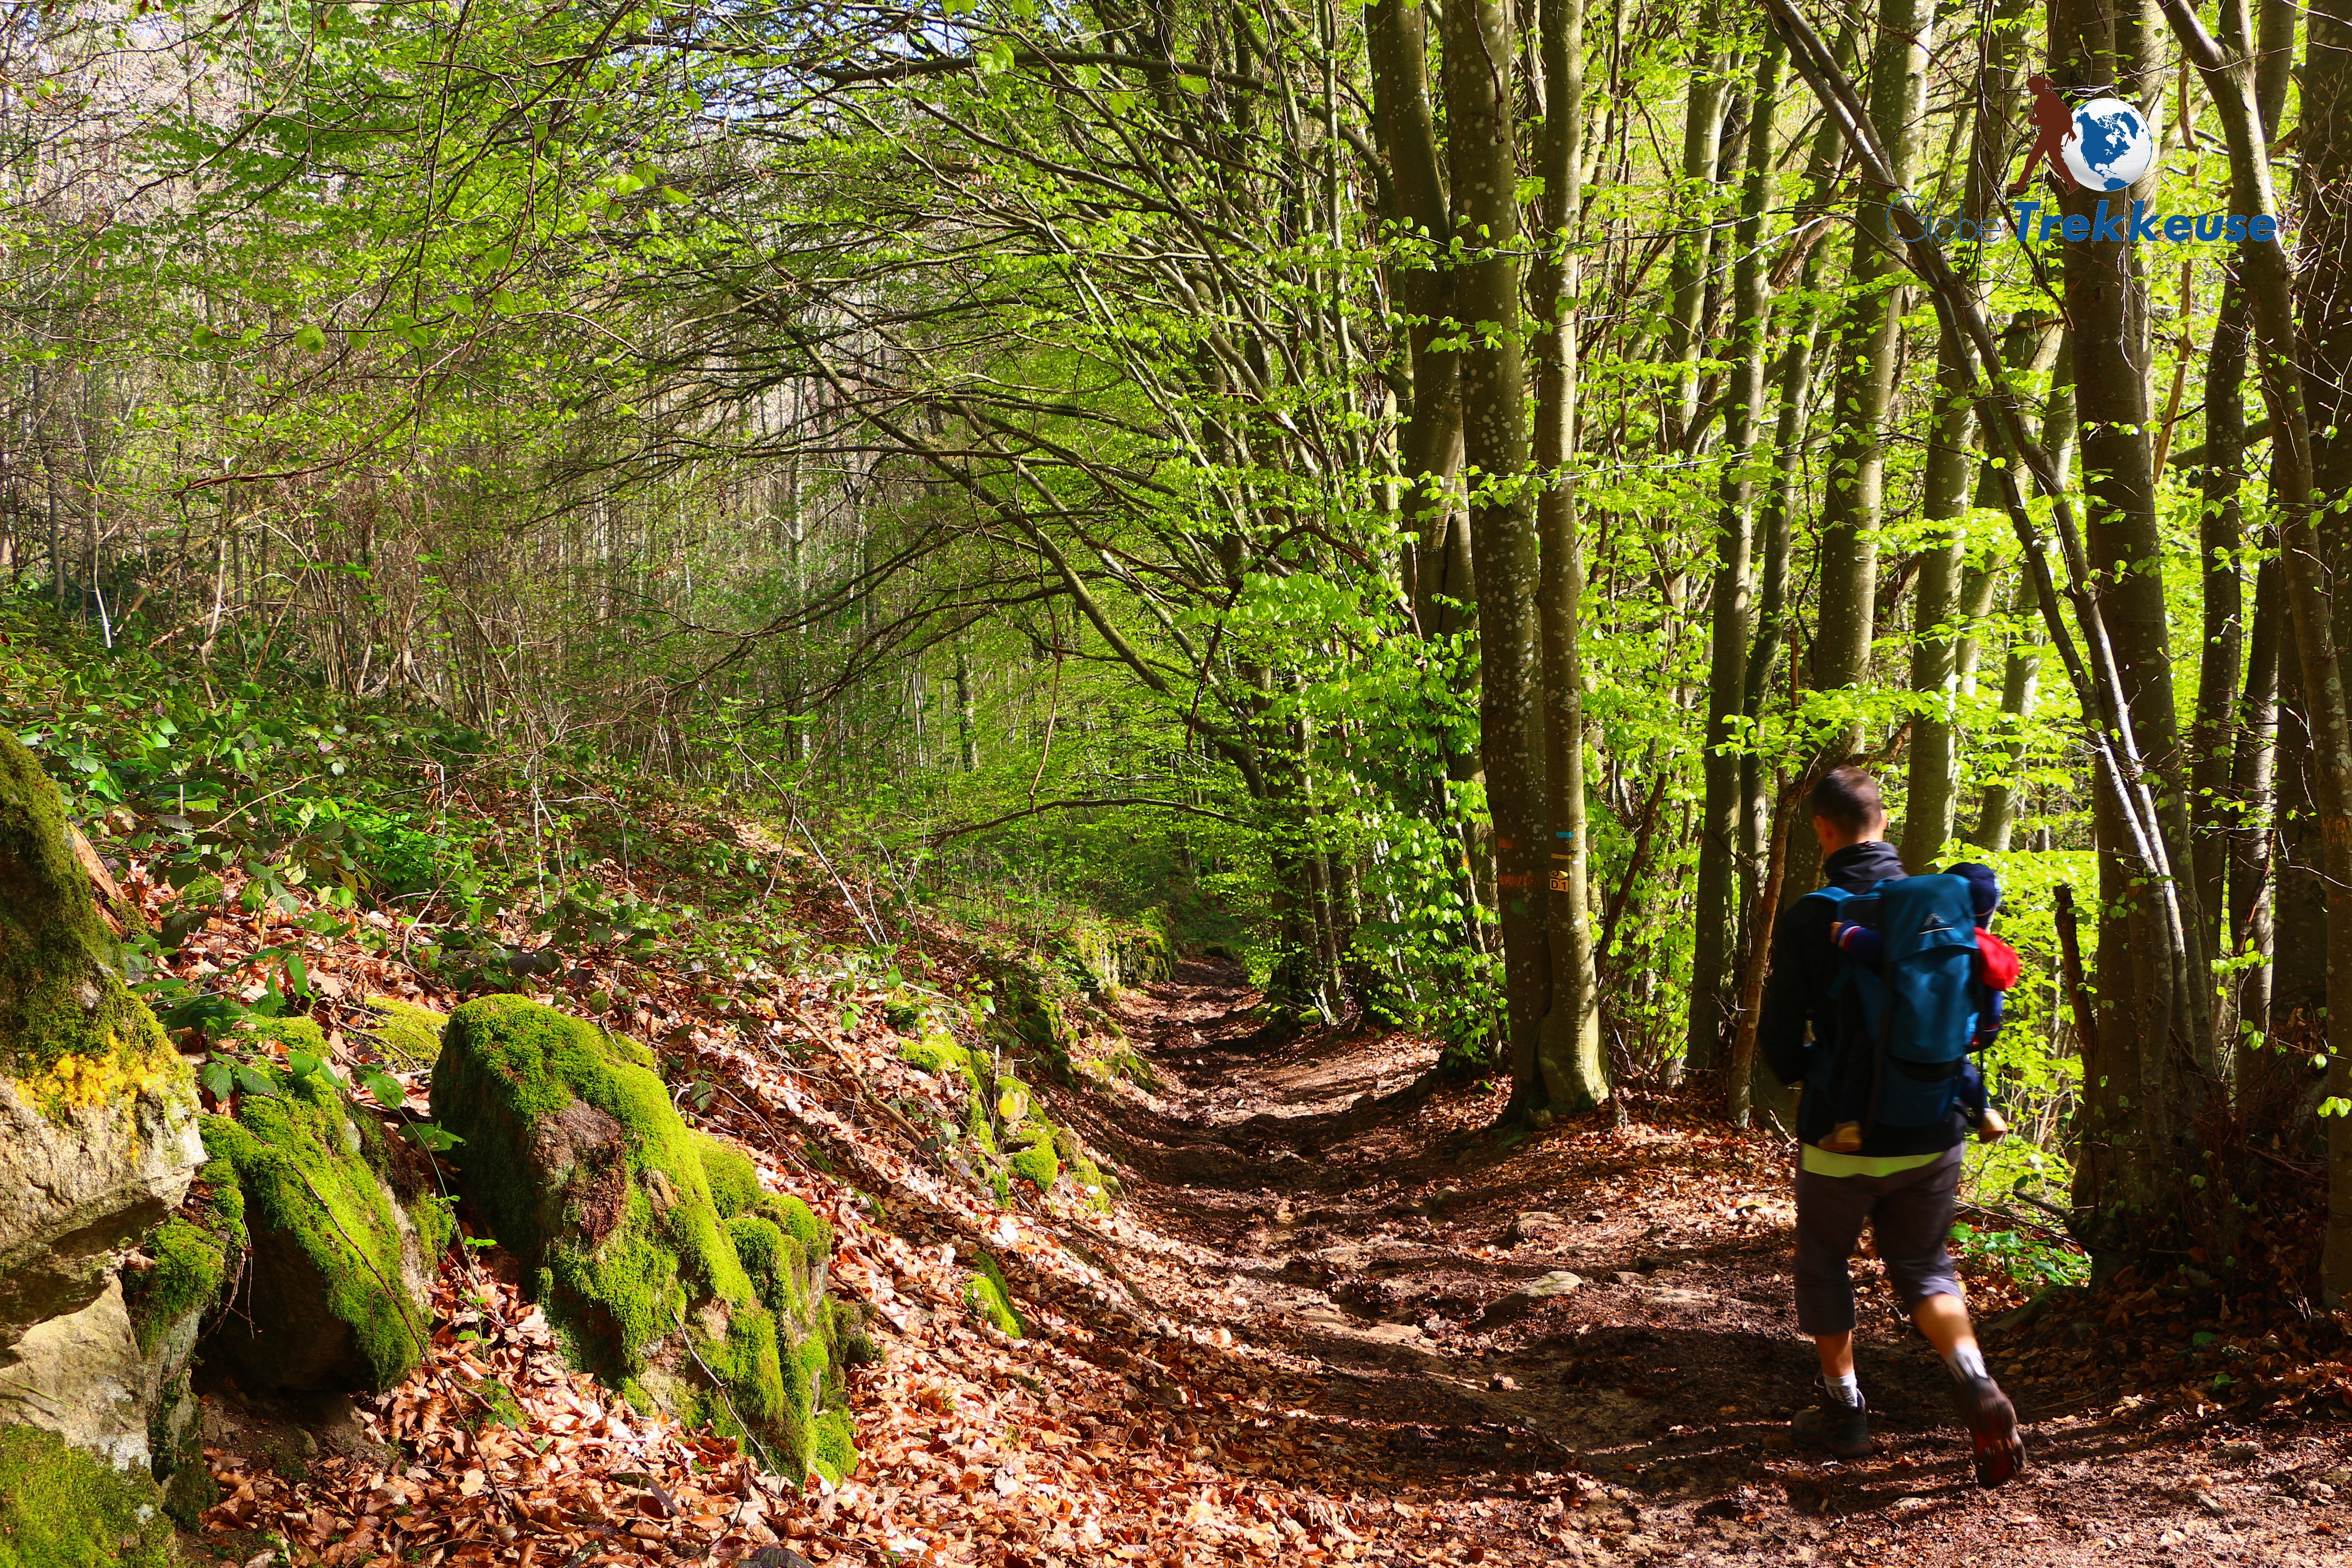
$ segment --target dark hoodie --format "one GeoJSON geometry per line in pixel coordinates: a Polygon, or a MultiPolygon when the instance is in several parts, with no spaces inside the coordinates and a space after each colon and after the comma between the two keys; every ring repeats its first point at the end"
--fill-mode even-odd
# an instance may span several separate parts
{"type": "MultiPolygon", "coordinates": [[[[1782,912],[1775,924],[1771,968],[1759,1026],[1759,1047],[1767,1063],[1784,1084],[1805,1078],[1808,1067],[1834,1048],[1843,1010],[1828,994],[1843,959],[1830,938],[1832,912],[1821,902],[1800,901],[1782,912]]],[[[1857,893],[1907,876],[1894,847],[1882,840],[1850,845],[1831,855],[1823,865],[1824,882],[1857,893]]],[[[1957,1110],[1944,1123],[1923,1128],[1873,1128],[1858,1152],[1869,1158],[1940,1152],[1961,1142],[1967,1127],[1957,1110]]],[[[1807,1093],[1801,1103],[1797,1133],[1801,1142],[1814,1143],[1832,1131],[1833,1109],[1825,1094],[1807,1093]]]]}

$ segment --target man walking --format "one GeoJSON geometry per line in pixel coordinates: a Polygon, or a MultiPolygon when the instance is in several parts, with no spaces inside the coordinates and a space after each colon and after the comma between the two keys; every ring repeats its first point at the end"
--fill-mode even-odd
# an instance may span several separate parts
{"type": "MultiPolygon", "coordinates": [[[[1835,1153],[1818,1146],[1833,1130],[1833,1108],[1821,1092],[1803,1094],[1798,1118],[1796,1293],[1800,1328],[1815,1341],[1820,1364],[1820,1401],[1795,1418],[1797,1436],[1845,1459],[1872,1452],[1866,1405],[1856,1377],[1853,1342],[1855,1310],[1848,1264],[1866,1223],[1887,1274],[1918,1328],[1944,1360],[1955,1381],[1955,1404],[1973,1439],[1979,1485],[1997,1487],[2024,1468],[2024,1451],[2013,1406],[1989,1373],[1966,1310],[1948,1247],[1966,1125],[1956,1109],[1927,1127],[1873,1125],[1855,1152],[1835,1153]]],[[[1780,915],[1774,930],[1771,973],[1759,1022],[1759,1047],[1782,1083],[1830,1082],[1841,1044],[1865,1050],[1872,1044],[1853,987],[1834,987],[1843,959],[1831,938],[1839,892],[1857,895],[1906,875],[1894,848],[1884,840],[1886,817],[1875,781],[1861,768],[1841,767],[1822,777],[1809,802],[1830,895],[1807,897],[1780,915]]]]}

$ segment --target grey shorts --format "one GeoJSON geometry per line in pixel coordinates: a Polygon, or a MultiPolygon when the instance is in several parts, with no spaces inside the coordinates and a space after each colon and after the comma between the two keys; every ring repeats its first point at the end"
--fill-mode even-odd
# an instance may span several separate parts
{"type": "Polygon", "coordinates": [[[1849,1264],[1865,1223],[1872,1228],[1876,1252],[1907,1310],[1935,1294],[1962,1295],[1948,1245],[1964,1151],[1957,1145],[1934,1163],[1885,1177],[1821,1175],[1800,1169],[1796,1180],[1796,1292],[1799,1322],[1801,1331],[1813,1337],[1850,1331],[1856,1321],[1849,1264]]]}

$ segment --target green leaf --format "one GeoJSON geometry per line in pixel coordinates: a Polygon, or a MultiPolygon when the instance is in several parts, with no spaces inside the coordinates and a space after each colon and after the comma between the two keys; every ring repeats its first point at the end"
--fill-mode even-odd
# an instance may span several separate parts
{"type": "Polygon", "coordinates": [[[306,324],[295,330],[293,340],[297,347],[312,353],[322,352],[326,346],[326,335],[322,329],[314,324],[306,324]]]}
{"type": "Polygon", "coordinates": [[[236,1077],[234,1065],[226,1061],[215,1060],[203,1068],[200,1074],[200,1079],[204,1087],[217,1100],[226,1100],[236,1088],[236,1077]]]}
{"type": "Polygon", "coordinates": [[[368,1093],[385,1108],[396,1109],[404,1103],[406,1097],[404,1089],[396,1079],[381,1070],[370,1070],[364,1074],[362,1081],[368,1093]]]}

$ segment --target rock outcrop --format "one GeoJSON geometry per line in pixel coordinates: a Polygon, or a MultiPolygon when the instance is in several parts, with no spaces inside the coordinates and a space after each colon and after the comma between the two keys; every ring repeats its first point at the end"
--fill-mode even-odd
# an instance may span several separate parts
{"type": "Polygon", "coordinates": [[[842,1396],[844,1369],[864,1342],[849,1308],[826,1297],[831,1229],[798,1200],[765,1192],[741,1152],[687,1129],[645,1048],[519,996],[469,1002],[452,1014],[432,1080],[435,1118],[463,1140],[456,1152],[472,1201],[498,1240],[514,1254],[572,1361],[635,1400],[740,1438],[794,1479],[812,1468],[836,1479],[856,1462],[842,1396]]]}
{"type": "MultiPolygon", "coordinates": [[[[142,1340],[126,1296],[122,1265],[180,1203],[204,1157],[193,1072],[122,978],[120,944],[99,899],[56,790],[15,736],[0,729],[0,1536],[79,1528],[26,1510],[33,1496],[69,1500],[114,1534],[93,1536],[132,1561],[160,1520],[155,1476],[171,1477],[183,1457],[187,1416],[175,1411],[193,1334],[142,1340]]],[[[0,1557],[20,1547],[0,1538],[0,1557]]]]}
{"type": "MultiPolygon", "coordinates": [[[[387,1139],[374,1118],[354,1111],[343,1089],[322,1070],[300,1072],[273,1071],[274,1091],[239,1095],[234,1117],[205,1117],[203,1142],[239,1190],[239,1219],[251,1242],[244,1279],[207,1346],[228,1359],[246,1390],[390,1388],[417,1364],[428,1344],[435,1263],[455,1226],[409,1150],[387,1139]]],[[[269,1021],[259,1029],[309,1059],[323,1060],[327,1048],[314,1024],[293,1018],[269,1021]]],[[[184,1249],[200,1252],[203,1240],[189,1236],[184,1249]]]]}

